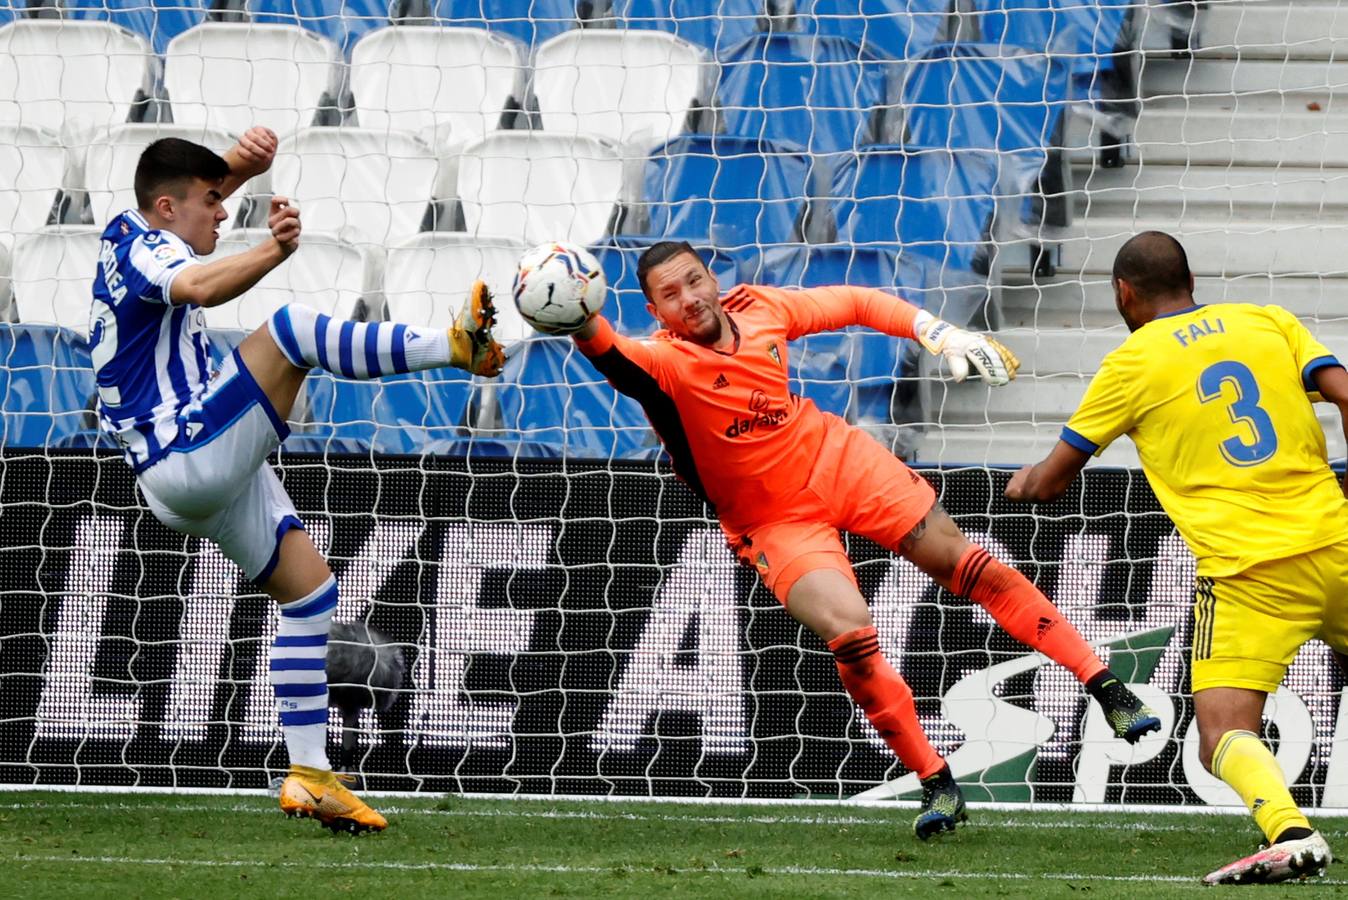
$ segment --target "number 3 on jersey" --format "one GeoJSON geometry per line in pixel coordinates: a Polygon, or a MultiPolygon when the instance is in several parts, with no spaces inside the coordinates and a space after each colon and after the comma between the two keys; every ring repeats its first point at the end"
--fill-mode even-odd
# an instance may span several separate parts
{"type": "Polygon", "coordinates": [[[1272,421],[1266,411],[1258,405],[1261,396],[1258,384],[1249,368],[1242,363],[1230,360],[1215,363],[1204,370],[1199,377],[1197,388],[1200,401],[1206,403],[1223,399],[1225,386],[1230,385],[1234,392],[1234,398],[1226,406],[1232,423],[1247,425],[1254,438],[1252,443],[1247,442],[1240,436],[1231,437],[1219,442],[1219,450],[1229,464],[1243,467],[1257,465],[1271,458],[1277,452],[1278,440],[1272,421]]]}

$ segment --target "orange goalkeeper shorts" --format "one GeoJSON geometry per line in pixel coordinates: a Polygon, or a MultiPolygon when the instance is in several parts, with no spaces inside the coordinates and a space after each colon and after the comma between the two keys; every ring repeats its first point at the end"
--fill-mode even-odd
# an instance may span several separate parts
{"type": "Polygon", "coordinates": [[[760,520],[727,535],[741,563],[755,567],[765,584],[785,606],[792,586],[807,572],[825,568],[838,570],[856,585],[855,573],[841,541],[840,529],[866,537],[894,551],[935,504],[935,492],[930,484],[865,432],[829,415],[829,426],[806,485],[792,496],[784,497],[760,520]]]}

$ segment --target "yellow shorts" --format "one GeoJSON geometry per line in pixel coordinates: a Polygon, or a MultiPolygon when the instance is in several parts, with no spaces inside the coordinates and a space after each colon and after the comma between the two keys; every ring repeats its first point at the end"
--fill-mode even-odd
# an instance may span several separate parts
{"type": "Polygon", "coordinates": [[[1348,543],[1339,543],[1300,555],[1260,563],[1235,575],[1218,578],[1199,577],[1196,582],[1192,652],[1192,688],[1195,692],[1212,687],[1232,687],[1274,692],[1300,647],[1311,638],[1321,638],[1337,651],[1348,652],[1348,543]]]}

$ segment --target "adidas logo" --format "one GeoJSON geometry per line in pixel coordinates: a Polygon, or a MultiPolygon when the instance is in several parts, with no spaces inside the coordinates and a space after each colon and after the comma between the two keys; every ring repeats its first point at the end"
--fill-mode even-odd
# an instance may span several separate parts
{"type": "Polygon", "coordinates": [[[1047,633],[1055,627],[1056,621],[1047,617],[1040,617],[1037,626],[1037,637],[1041,640],[1045,637],[1047,633]]]}
{"type": "Polygon", "coordinates": [[[712,385],[713,389],[718,390],[726,388],[730,386],[730,383],[724,374],[725,373],[719,373],[712,385]]]}

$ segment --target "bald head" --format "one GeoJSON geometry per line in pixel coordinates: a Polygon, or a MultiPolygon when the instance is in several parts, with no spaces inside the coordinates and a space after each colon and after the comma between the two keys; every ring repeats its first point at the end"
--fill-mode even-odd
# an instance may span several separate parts
{"type": "Polygon", "coordinates": [[[1192,297],[1192,278],[1186,254],[1180,243],[1171,235],[1158,231],[1145,231],[1131,238],[1120,248],[1114,262],[1112,275],[1114,282],[1125,281],[1130,285],[1138,300],[1148,303],[1176,296],[1192,297]]]}

